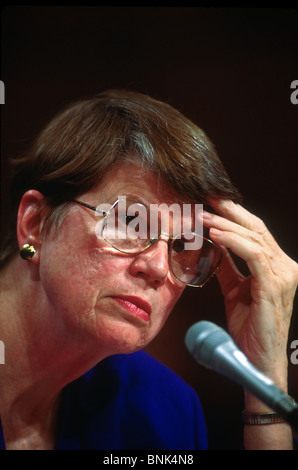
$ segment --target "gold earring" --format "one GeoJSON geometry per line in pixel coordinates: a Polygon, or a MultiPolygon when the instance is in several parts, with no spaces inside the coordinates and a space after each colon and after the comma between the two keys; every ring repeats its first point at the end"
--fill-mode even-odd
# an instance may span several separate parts
{"type": "Polygon", "coordinates": [[[28,260],[32,258],[36,252],[36,250],[33,245],[25,244],[24,244],[20,251],[20,255],[24,260],[28,260]]]}

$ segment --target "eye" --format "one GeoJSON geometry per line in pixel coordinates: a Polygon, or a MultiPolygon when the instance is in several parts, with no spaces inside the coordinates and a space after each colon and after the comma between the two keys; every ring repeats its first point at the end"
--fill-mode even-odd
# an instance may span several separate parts
{"type": "Polygon", "coordinates": [[[132,215],[127,215],[123,218],[126,219],[122,221],[126,223],[126,225],[127,225],[135,219],[136,217],[132,215]]]}
{"type": "Polygon", "coordinates": [[[185,243],[184,241],[180,239],[176,239],[173,244],[172,251],[173,249],[176,253],[180,253],[183,252],[185,247],[185,243]]]}
{"type": "Polygon", "coordinates": [[[119,213],[116,220],[117,221],[117,225],[122,227],[127,226],[137,217],[133,216],[125,215],[120,216],[119,213]]]}

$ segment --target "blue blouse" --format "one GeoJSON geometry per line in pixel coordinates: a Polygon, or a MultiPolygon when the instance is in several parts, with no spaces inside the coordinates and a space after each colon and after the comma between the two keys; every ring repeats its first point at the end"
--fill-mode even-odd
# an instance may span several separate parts
{"type": "MultiPolygon", "coordinates": [[[[109,357],[78,379],[66,386],[62,393],[56,450],[191,450],[207,448],[206,428],[201,406],[194,390],[172,371],[143,351],[127,355],[118,355],[109,357]]],[[[5,444],[0,422],[0,448],[5,449],[5,444]]]]}

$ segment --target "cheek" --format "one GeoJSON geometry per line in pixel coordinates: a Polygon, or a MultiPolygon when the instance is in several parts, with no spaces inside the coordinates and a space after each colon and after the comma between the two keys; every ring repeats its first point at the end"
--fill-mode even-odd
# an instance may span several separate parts
{"type": "Polygon", "coordinates": [[[183,292],[185,288],[184,286],[182,287],[176,285],[170,284],[167,288],[165,287],[163,291],[158,300],[159,307],[156,311],[154,317],[154,335],[156,336],[163,327],[170,315],[173,309],[183,292]]]}
{"type": "Polygon", "coordinates": [[[105,252],[104,249],[90,249],[85,242],[81,245],[70,242],[66,244],[48,241],[41,252],[40,271],[40,276],[43,287],[49,301],[55,305],[55,310],[79,311],[83,312],[92,309],[101,290],[105,289],[111,277],[124,268],[125,261],[105,252]]]}

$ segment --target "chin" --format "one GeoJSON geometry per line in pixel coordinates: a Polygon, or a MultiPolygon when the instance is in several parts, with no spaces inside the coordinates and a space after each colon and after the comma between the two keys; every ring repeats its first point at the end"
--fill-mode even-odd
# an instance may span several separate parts
{"type": "Polygon", "coordinates": [[[137,351],[147,346],[149,342],[153,339],[148,327],[144,328],[141,328],[137,325],[124,321],[110,321],[102,325],[99,330],[97,330],[96,338],[101,347],[108,355],[121,354],[129,354],[137,351]]]}

